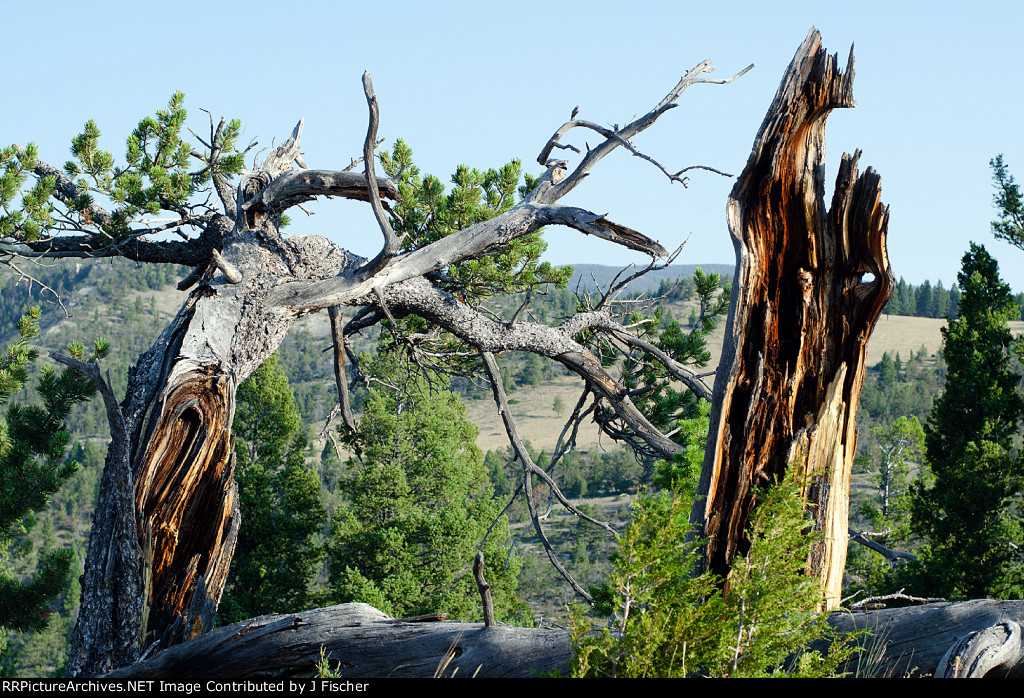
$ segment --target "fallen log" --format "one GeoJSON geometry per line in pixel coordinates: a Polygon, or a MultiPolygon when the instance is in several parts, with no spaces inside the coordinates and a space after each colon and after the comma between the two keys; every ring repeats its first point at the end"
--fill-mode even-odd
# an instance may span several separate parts
{"type": "Polygon", "coordinates": [[[366,604],[344,604],[295,614],[263,616],[213,630],[183,644],[176,645],[152,657],[112,673],[108,677],[274,679],[315,677],[322,647],[332,669],[345,678],[431,678],[442,668],[445,677],[525,678],[567,669],[571,654],[568,636],[565,630],[509,627],[428,619],[395,619],[366,604]]]}
{"type": "MultiPolygon", "coordinates": [[[[315,677],[322,646],[332,668],[344,678],[431,678],[443,667],[444,676],[466,677],[521,678],[567,672],[572,653],[567,630],[548,628],[521,628],[429,619],[395,619],[366,604],[345,604],[301,613],[264,616],[213,630],[107,676],[131,678],[207,678],[270,679],[315,677]]],[[[1014,644],[1011,626],[1024,621],[1024,601],[975,600],[958,603],[934,603],[921,606],[860,612],[838,611],[830,614],[830,623],[841,632],[868,629],[860,644],[869,649],[856,666],[846,667],[850,675],[891,677],[940,675],[953,676],[1024,676],[1020,643],[1014,644]]]]}
{"type": "Polygon", "coordinates": [[[933,675],[953,678],[1024,676],[1024,654],[1018,640],[1015,648],[1010,626],[1024,620],[1024,600],[1002,601],[984,599],[956,603],[942,602],[920,606],[850,613],[841,611],[830,614],[830,624],[843,633],[867,628],[870,634],[863,644],[874,651],[872,675],[894,677],[913,675],[933,675]]]}

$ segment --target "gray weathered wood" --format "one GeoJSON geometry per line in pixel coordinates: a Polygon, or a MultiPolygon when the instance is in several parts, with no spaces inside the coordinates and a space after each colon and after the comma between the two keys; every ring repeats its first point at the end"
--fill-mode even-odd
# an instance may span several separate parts
{"type": "MultiPolygon", "coordinates": [[[[389,314],[416,313],[484,353],[517,349],[541,354],[565,364],[585,381],[590,393],[613,408],[602,424],[619,423],[612,436],[629,431],[653,453],[671,457],[680,447],[656,429],[632,403],[626,390],[575,337],[584,330],[599,329],[623,341],[631,333],[607,311],[584,313],[556,328],[529,322],[496,323],[484,310],[460,302],[437,278],[450,265],[493,253],[509,242],[548,225],[561,225],[657,256],[667,254],[661,244],[602,215],[557,203],[608,153],[621,146],[640,156],[628,139],[654,124],[690,84],[717,81],[701,78],[711,65],[706,61],[690,72],[654,109],[623,128],[607,130],[605,141],[569,173],[565,163],[552,163],[531,195],[507,212],[402,254],[387,233],[380,268],[318,236],[286,238],[280,232],[281,215],[289,208],[324,195],[372,202],[380,219],[384,200],[397,197],[396,183],[373,175],[372,156],[376,118],[372,87],[365,81],[372,121],[366,149],[368,174],[309,169],[299,154],[303,122],[254,169],[243,173],[232,202],[222,181],[215,182],[224,213],[201,203],[174,210],[181,218],[173,223],[200,232],[184,242],[162,243],[146,239],[147,230],[129,231],[123,241],[110,243],[96,222],[111,219],[102,208],[68,212],[66,234],[26,243],[20,249],[33,256],[121,255],[142,261],[177,261],[195,268],[184,285],[193,289],[175,319],[132,369],[121,410],[131,446],[130,464],[135,490],[131,505],[101,495],[85,567],[104,574],[87,573],[74,650],[65,669],[69,677],[97,674],[133,661],[147,647],[168,648],[209,630],[224,586],[239,525],[231,433],[236,387],[277,348],[296,317],[327,308],[358,307],[357,320],[377,322],[389,314]],[[141,580],[112,596],[105,579],[129,578],[127,562],[107,555],[130,518],[137,517],[141,580]],[[142,599],[141,621],[120,612],[142,599]],[[127,645],[127,653],[112,650],[127,645]]],[[[73,181],[62,182],[58,199],[68,203],[80,195],[73,181]]],[[[654,357],[688,380],[664,355],[654,357]]],[[[43,177],[53,169],[41,162],[36,170],[43,177]]],[[[108,456],[104,483],[115,465],[108,456]]]]}
{"type": "MultiPolygon", "coordinates": [[[[853,613],[840,611],[830,615],[830,623],[841,632],[868,628],[870,636],[863,644],[885,647],[873,674],[881,676],[930,675],[947,671],[940,665],[945,655],[968,649],[961,657],[977,658],[982,650],[1002,645],[1007,633],[1001,630],[985,633],[989,629],[1006,622],[1019,623],[1024,620],[1024,601],[973,600],[959,603],[940,602],[916,607],[887,609],[853,613]],[[974,633],[986,634],[969,648],[961,641],[974,633]]],[[[1013,676],[1024,675],[1024,666],[1018,645],[1016,660],[1004,647],[998,661],[990,663],[976,663],[975,676],[990,670],[994,675],[1013,676]]]]}
{"type": "MultiPolygon", "coordinates": [[[[446,671],[447,676],[457,667],[456,676],[469,676],[478,670],[481,677],[526,677],[553,671],[566,672],[571,656],[567,630],[499,627],[487,628],[479,623],[397,621],[365,604],[347,604],[295,614],[265,616],[218,628],[191,641],[158,653],[142,662],[109,674],[116,677],[163,678],[211,677],[251,678],[314,677],[313,665],[319,660],[321,644],[330,655],[332,668],[338,665],[343,678],[406,677],[432,677],[454,641],[457,655],[446,671]]],[[[869,673],[874,676],[933,675],[944,657],[965,638],[992,635],[996,641],[972,644],[978,656],[978,648],[1002,647],[1006,632],[996,627],[1003,623],[1019,623],[1024,617],[1024,601],[979,600],[960,603],[936,603],[923,606],[854,613],[832,612],[829,622],[841,632],[867,628],[871,634],[861,644],[885,648],[869,673]]],[[[1016,677],[1024,672],[1019,655],[1015,662],[1011,659],[974,663],[978,670],[1016,677]]],[[[865,675],[864,659],[858,671],[865,675]]],[[[1002,648],[1003,656],[1013,655],[1002,648]]]]}
{"type": "Polygon", "coordinates": [[[295,614],[263,616],[213,630],[197,639],[156,654],[152,658],[108,675],[112,677],[163,678],[314,678],[322,646],[329,657],[331,666],[345,678],[432,678],[451,648],[455,655],[444,669],[444,676],[502,678],[519,678],[566,670],[571,653],[566,631],[451,622],[410,622],[394,619],[365,604],[347,604],[295,614]]]}

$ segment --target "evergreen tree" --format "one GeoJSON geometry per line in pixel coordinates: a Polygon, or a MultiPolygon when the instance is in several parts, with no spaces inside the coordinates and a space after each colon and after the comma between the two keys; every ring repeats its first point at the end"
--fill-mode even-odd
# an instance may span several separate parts
{"type": "MultiPolygon", "coordinates": [[[[48,365],[40,371],[37,388],[42,404],[26,406],[11,402],[4,418],[0,419],[0,635],[4,630],[37,631],[44,629],[49,614],[48,605],[67,587],[73,555],[73,550],[51,549],[45,554],[38,573],[31,581],[24,583],[14,578],[7,560],[14,552],[10,548],[15,534],[32,527],[34,513],[45,509],[51,496],[74,474],[78,466],[74,460],[64,460],[71,436],[63,424],[74,405],[88,399],[96,390],[88,378],[69,368],[58,372],[48,365]]],[[[27,344],[39,331],[39,309],[31,308],[18,324],[20,339],[0,359],[0,404],[6,403],[27,381],[29,367],[39,354],[27,344]]],[[[98,341],[91,362],[108,354],[109,345],[98,341]]],[[[68,349],[71,356],[84,360],[84,347],[72,344],[68,349]]]]}
{"type": "Polygon", "coordinates": [[[1024,251],[1024,203],[1019,186],[1009,172],[1001,154],[990,161],[996,192],[994,196],[994,203],[999,213],[999,220],[991,222],[993,233],[997,239],[1002,239],[1024,251]]]}
{"type": "Polygon", "coordinates": [[[945,318],[949,316],[950,312],[950,294],[943,286],[940,279],[933,291],[932,306],[930,317],[941,318],[945,318]]]}
{"type": "MultiPolygon", "coordinates": [[[[630,315],[629,324],[645,328],[639,335],[653,344],[680,364],[695,368],[705,367],[711,359],[706,337],[711,334],[727,313],[731,287],[716,273],[707,273],[697,267],[692,278],[694,292],[699,304],[691,315],[691,328],[688,332],[659,305],[650,318],[638,312],[630,315]]],[[[679,430],[685,421],[699,416],[700,410],[697,397],[692,392],[670,379],[669,373],[659,364],[627,357],[623,362],[622,381],[627,389],[640,389],[634,399],[634,404],[645,413],[653,424],[666,432],[678,434],[675,438],[704,451],[704,440],[697,443],[687,440],[687,433],[679,430]]]]}
{"type": "Polygon", "coordinates": [[[506,621],[531,622],[528,611],[515,595],[520,564],[516,556],[508,557],[508,527],[503,517],[488,535],[488,529],[501,510],[491,491],[484,462],[476,443],[477,429],[465,416],[465,406],[448,390],[432,391],[420,376],[398,365],[393,356],[379,359],[374,373],[392,387],[376,381],[364,403],[364,413],[355,432],[344,437],[358,455],[349,462],[351,476],[339,483],[350,503],[335,510],[330,551],[330,580],[337,602],[366,602],[396,617],[442,612],[453,618],[472,620],[482,618],[480,599],[472,573],[472,562],[485,536],[485,578],[492,588],[496,618],[506,621]]]}
{"type": "Polygon", "coordinates": [[[326,512],[320,500],[319,476],[305,464],[306,439],[287,379],[280,367],[275,354],[238,387],[233,429],[236,439],[236,480],[238,484],[242,521],[228,582],[219,609],[221,622],[229,623],[263,614],[300,611],[307,607],[310,599],[310,586],[320,571],[325,552],[318,540],[326,524],[326,512]]]}
{"type": "Polygon", "coordinates": [[[944,356],[948,366],[945,392],[935,402],[926,429],[927,458],[934,482],[919,482],[915,488],[912,503],[912,528],[927,542],[918,571],[918,592],[958,599],[990,596],[1019,598],[1024,591],[1024,575],[1015,560],[1015,551],[1022,540],[1019,520],[1010,505],[1024,484],[1024,463],[1014,447],[1024,411],[1024,401],[1018,389],[1019,377],[1011,368],[1011,350],[1014,340],[1006,322],[1016,315],[1016,304],[1007,285],[1000,280],[996,261],[980,246],[972,244],[958,279],[961,288],[960,317],[943,328],[944,356]]]}
{"type": "Polygon", "coordinates": [[[925,280],[923,284],[918,287],[916,295],[916,310],[913,314],[919,317],[934,317],[933,313],[935,309],[934,305],[933,290],[929,281],[925,280]]]}
{"type": "Polygon", "coordinates": [[[692,575],[701,542],[689,535],[690,498],[680,493],[643,494],[632,504],[633,521],[620,539],[612,573],[603,598],[611,618],[599,631],[578,611],[572,619],[571,640],[574,646],[573,675],[577,677],[660,678],[711,677],[835,676],[854,650],[848,640],[837,639],[827,622],[827,615],[814,612],[823,599],[817,579],[803,575],[811,539],[805,532],[806,520],[798,487],[789,483],[757,493],[761,500],[751,520],[750,548],[745,555],[737,555],[725,584],[712,573],[692,575]],[[808,649],[815,640],[824,640],[825,653],[808,649]]]}

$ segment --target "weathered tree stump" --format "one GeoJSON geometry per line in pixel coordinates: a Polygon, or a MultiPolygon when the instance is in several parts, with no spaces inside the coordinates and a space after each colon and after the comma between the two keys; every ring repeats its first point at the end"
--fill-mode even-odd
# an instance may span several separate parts
{"type": "Polygon", "coordinates": [[[831,109],[852,106],[853,50],[844,73],[838,69],[838,56],[828,56],[813,28],[795,55],[756,138],[753,151],[729,198],[728,217],[738,260],[724,346],[715,387],[708,447],[692,519],[707,537],[706,566],[725,575],[735,554],[746,552],[749,545],[745,535],[757,488],[780,480],[790,472],[802,482],[809,512],[825,540],[814,547],[808,569],[821,578],[831,608],[839,599],[847,546],[848,489],[856,442],[855,416],[864,374],[866,344],[877,319],[892,294],[894,283],[885,248],[889,210],[880,201],[880,177],[872,170],[858,174],[859,153],[842,157],[830,208],[824,202],[824,126],[831,109]]]}

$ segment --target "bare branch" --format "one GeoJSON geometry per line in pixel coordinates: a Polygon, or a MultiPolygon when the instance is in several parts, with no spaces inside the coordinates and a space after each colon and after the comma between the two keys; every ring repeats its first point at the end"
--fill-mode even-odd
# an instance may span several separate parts
{"type": "MultiPolygon", "coordinates": [[[[240,207],[245,212],[249,227],[254,227],[266,217],[277,215],[293,206],[313,200],[320,196],[335,197],[365,201],[370,201],[370,196],[364,175],[350,172],[341,172],[330,170],[291,170],[281,174],[263,188],[254,192],[240,207]]],[[[396,185],[388,179],[377,178],[376,186],[387,198],[396,199],[398,194],[396,185]]]]}
{"type": "Polygon", "coordinates": [[[885,534],[873,533],[866,531],[856,532],[850,529],[850,541],[857,542],[882,555],[893,564],[900,560],[918,560],[917,556],[909,552],[893,550],[871,539],[872,536],[885,534]]]}
{"type": "Polygon", "coordinates": [[[356,428],[354,416],[351,408],[345,371],[345,337],[342,325],[343,319],[339,306],[332,306],[328,309],[330,320],[334,358],[334,369],[337,389],[339,396],[339,404],[344,424],[350,432],[354,432],[356,428]]]}
{"type": "Polygon", "coordinates": [[[538,201],[546,203],[557,201],[578,185],[589,173],[597,163],[617,147],[627,145],[631,138],[649,127],[664,113],[675,106],[683,91],[693,84],[705,83],[710,84],[725,84],[735,80],[753,68],[753,64],[728,79],[712,79],[700,77],[702,74],[714,71],[710,59],[702,62],[685,74],[671,91],[649,112],[621,128],[605,129],[592,122],[579,120],[572,120],[558,129],[542,150],[537,161],[543,166],[548,167],[548,157],[554,144],[571,128],[581,126],[596,131],[605,137],[604,141],[596,147],[588,150],[581,162],[564,180],[536,192],[538,201]]]}
{"type": "Polygon", "coordinates": [[[541,205],[525,202],[504,213],[468,227],[394,259],[384,270],[365,280],[352,272],[321,281],[297,281],[278,285],[271,294],[269,302],[287,312],[298,313],[315,311],[339,304],[352,304],[377,288],[382,288],[434,272],[456,262],[478,257],[515,239],[535,231],[546,225],[564,225],[658,257],[666,253],[662,246],[638,232],[609,221],[602,216],[580,208],[554,205],[541,205]]]}
{"type": "Polygon", "coordinates": [[[241,282],[243,278],[242,274],[239,270],[224,259],[216,249],[211,251],[213,265],[224,274],[228,282],[232,284],[237,284],[241,282]]]}
{"type": "Polygon", "coordinates": [[[712,395],[712,389],[695,373],[673,359],[666,353],[654,345],[621,329],[617,330],[613,329],[610,333],[625,344],[635,347],[657,359],[666,369],[672,377],[679,381],[700,398],[710,402],[712,395]]]}
{"type": "MultiPolygon", "coordinates": [[[[595,394],[606,399],[618,417],[634,431],[637,437],[662,457],[669,458],[682,448],[654,427],[629,399],[626,389],[603,368],[600,361],[574,337],[589,329],[621,329],[606,310],[577,314],[556,327],[536,323],[522,322],[511,325],[488,317],[477,309],[460,302],[451,294],[434,287],[423,279],[415,279],[387,287],[384,294],[391,311],[410,312],[432,322],[482,352],[526,351],[539,354],[555,360],[583,378],[595,394]]],[[[377,305],[376,293],[371,293],[352,302],[364,305],[377,305]]]]}
{"type": "Polygon", "coordinates": [[[558,560],[538,518],[532,495],[532,476],[539,471],[522,441],[510,412],[500,372],[492,354],[488,352],[480,352],[491,382],[493,395],[515,453],[526,470],[524,477],[524,485],[526,489],[526,500],[534,527],[538,534],[550,561],[555,568],[569,583],[576,592],[593,605],[593,599],[572,576],[558,560]]]}
{"type": "Polygon", "coordinates": [[[620,145],[630,151],[633,155],[649,162],[659,169],[670,181],[681,183],[685,188],[688,184],[688,178],[680,176],[685,172],[695,169],[703,169],[727,177],[734,176],[711,167],[702,165],[695,165],[686,167],[673,174],[667,168],[654,158],[638,150],[632,143],[617,132],[590,121],[582,120],[573,120],[560,127],[547,143],[538,157],[538,163],[548,167],[551,163],[548,159],[550,155],[552,148],[569,149],[577,153],[581,152],[575,146],[559,144],[558,140],[568,131],[577,127],[589,129],[595,131],[611,141],[615,141],[620,145]]]}
{"type": "Polygon", "coordinates": [[[483,574],[484,570],[484,555],[482,550],[478,551],[474,561],[473,570],[479,593],[481,594],[484,622],[485,627],[492,627],[496,625],[490,584],[486,582],[483,574]]]}
{"type": "Polygon", "coordinates": [[[379,117],[379,109],[369,72],[365,71],[362,78],[365,95],[369,111],[369,120],[366,138],[364,144],[363,156],[366,182],[369,193],[369,200],[379,227],[384,237],[384,246],[375,258],[366,264],[357,274],[363,278],[368,278],[384,267],[399,251],[400,243],[387,217],[381,204],[377,181],[374,170],[374,153],[379,117]]]}
{"type": "MultiPolygon", "coordinates": [[[[350,164],[341,171],[344,172],[348,172],[353,170],[357,166],[364,161],[364,157],[360,157],[351,159],[350,164]]],[[[384,138],[381,138],[376,141],[374,145],[374,149],[380,146],[385,140],[384,138]]]]}
{"type": "MultiPolygon", "coordinates": [[[[886,608],[885,604],[880,602],[894,600],[907,601],[924,604],[946,601],[946,599],[939,597],[930,598],[922,597],[917,597],[905,594],[904,589],[900,589],[899,591],[891,594],[868,597],[849,605],[849,608],[860,610],[872,610],[886,608]]],[[[846,606],[846,602],[853,598],[843,599],[843,605],[846,606]]]]}
{"type": "Polygon", "coordinates": [[[26,272],[14,263],[14,259],[18,256],[13,254],[9,254],[6,259],[0,259],[0,265],[6,266],[19,276],[19,281],[26,281],[31,292],[32,283],[36,285],[42,290],[49,293],[60,307],[64,313],[65,317],[70,317],[68,310],[64,305],[58,292],[52,288],[26,272]]]}

